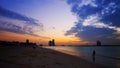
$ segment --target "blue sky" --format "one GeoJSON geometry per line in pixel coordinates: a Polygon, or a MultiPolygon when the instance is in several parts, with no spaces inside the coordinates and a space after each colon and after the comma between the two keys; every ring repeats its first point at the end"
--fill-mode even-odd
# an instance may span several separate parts
{"type": "Polygon", "coordinates": [[[72,12],[77,16],[78,20],[78,22],[76,22],[76,25],[72,27],[69,31],[67,31],[66,35],[69,35],[73,34],[77,37],[82,38],[84,40],[93,41],[97,40],[101,40],[103,43],[104,44],[120,44],[119,42],[120,40],[120,18],[119,20],[120,14],[120,1],[118,0],[67,0],[67,2],[70,6],[71,4],[71,12],[72,12]]]}
{"type": "Polygon", "coordinates": [[[68,29],[69,30],[72,27],[75,21],[77,21],[76,16],[74,16],[70,10],[71,10],[69,5],[68,5],[66,1],[58,0],[26,0],[1,0],[0,4],[1,8],[2,11],[3,9],[3,12],[1,12],[1,21],[5,24],[1,23],[1,30],[12,32],[20,34],[24,34],[33,35],[44,39],[48,39],[46,40],[49,41],[49,39],[53,39],[53,38],[60,43],[59,41],[64,40],[68,43],[68,42],[72,40],[70,38],[73,36],[66,36],[64,35],[68,29]],[[12,26],[9,26],[10,25],[12,26]]]}
{"type": "Polygon", "coordinates": [[[120,21],[119,16],[120,18],[120,1],[118,0],[1,0],[0,3],[0,31],[3,31],[10,32],[22,35],[26,34],[29,35],[33,36],[38,37],[41,39],[46,39],[46,41],[47,41],[54,38],[59,45],[61,43],[66,44],[79,44],[94,43],[95,41],[99,40],[103,43],[101,44],[116,44],[116,45],[120,44],[120,21]]]}

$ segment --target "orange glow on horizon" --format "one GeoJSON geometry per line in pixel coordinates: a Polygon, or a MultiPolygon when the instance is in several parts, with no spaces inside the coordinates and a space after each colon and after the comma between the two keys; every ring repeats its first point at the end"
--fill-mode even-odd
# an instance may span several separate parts
{"type": "Polygon", "coordinates": [[[25,42],[27,38],[28,40],[29,38],[30,42],[31,42],[39,44],[48,45],[48,41],[52,39],[55,39],[55,44],[58,45],[80,45],[88,43],[89,42],[84,42],[81,40],[73,36],[68,36],[70,37],[66,36],[57,36],[53,38],[49,39],[50,38],[45,38],[33,36],[25,34],[18,34],[10,32],[0,31],[0,40],[5,41],[14,41],[25,42]]]}

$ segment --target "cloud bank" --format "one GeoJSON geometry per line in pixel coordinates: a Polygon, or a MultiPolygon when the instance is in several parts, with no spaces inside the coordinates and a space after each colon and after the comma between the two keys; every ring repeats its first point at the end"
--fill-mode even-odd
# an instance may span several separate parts
{"type": "Polygon", "coordinates": [[[18,13],[8,10],[4,8],[0,7],[0,30],[4,31],[15,32],[13,33],[23,34],[27,34],[35,36],[40,36],[34,33],[37,32],[42,31],[43,27],[43,25],[41,22],[40,24],[38,20],[37,22],[37,20],[30,17],[28,17],[24,15],[22,15],[18,13]]]}
{"type": "Polygon", "coordinates": [[[75,27],[74,25],[70,30],[67,31],[65,35],[75,35],[77,37],[81,38],[86,41],[93,41],[100,40],[105,44],[120,44],[119,42],[120,38],[120,18],[119,20],[120,16],[120,0],[67,0],[67,2],[71,7],[71,12],[77,16],[78,20],[79,21],[75,23],[75,27]]]}

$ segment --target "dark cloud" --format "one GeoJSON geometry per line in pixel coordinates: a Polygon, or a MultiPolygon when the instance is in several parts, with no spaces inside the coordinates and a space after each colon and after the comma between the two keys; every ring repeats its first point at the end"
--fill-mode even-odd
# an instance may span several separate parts
{"type": "Polygon", "coordinates": [[[38,21],[34,19],[26,16],[24,15],[22,15],[18,13],[8,10],[4,8],[0,7],[0,16],[8,17],[8,18],[20,20],[27,21],[29,22],[25,22],[31,24],[36,24],[37,25],[36,21],[38,21]]]}
{"type": "Polygon", "coordinates": [[[6,31],[22,34],[27,34],[35,36],[40,36],[34,33],[37,31],[41,31],[43,28],[43,27],[42,23],[38,23],[38,21],[32,18],[28,17],[24,15],[22,15],[18,13],[16,13],[12,11],[10,11],[4,8],[0,7],[0,30],[5,31],[6,31]]]}
{"type": "Polygon", "coordinates": [[[81,38],[86,41],[87,41],[103,40],[104,42],[102,43],[109,43],[107,42],[114,44],[118,44],[118,43],[120,44],[116,38],[119,37],[120,37],[120,34],[114,34],[117,32],[119,33],[120,31],[120,18],[119,20],[120,16],[120,0],[67,0],[67,2],[71,7],[71,11],[77,16],[78,20],[78,22],[74,24],[76,25],[71,28],[71,29],[67,31],[65,35],[75,35],[75,36],[80,38],[81,40],[81,38]]]}
{"type": "Polygon", "coordinates": [[[24,34],[25,32],[21,30],[20,31],[21,27],[15,25],[8,22],[6,22],[0,21],[0,30],[13,32],[18,33],[20,33],[24,34]]]}
{"type": "Polygon", "coordinates": [[[112,14],[104,16],[102,19],[102,21],[107,22],[111,22],[112,24],[112,25],[120,27],[120,22],[119,24],[120,20],[119,17],[120,19],[120,9],[119,9],[117,10],[116,11],[116,12],[112,14]]]}

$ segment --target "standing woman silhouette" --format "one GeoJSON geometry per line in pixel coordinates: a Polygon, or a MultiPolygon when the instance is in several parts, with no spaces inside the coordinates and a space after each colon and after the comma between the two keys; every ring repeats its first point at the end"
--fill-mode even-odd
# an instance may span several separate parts
{"type": "Polygon", "coordinates": [[[95,53],[96,55],[95,49],[92,54],[92,59],[94,63],[95,61],[95,53]]]}

